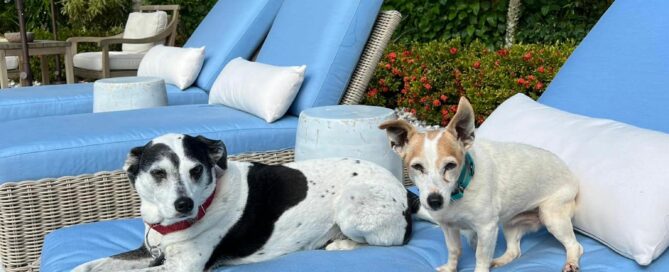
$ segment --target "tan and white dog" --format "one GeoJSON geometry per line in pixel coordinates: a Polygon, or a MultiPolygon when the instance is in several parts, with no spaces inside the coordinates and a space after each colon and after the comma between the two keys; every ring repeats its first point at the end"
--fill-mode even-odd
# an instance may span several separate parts
{"type": "Polygon", "coordinates": [[[476,250],[476,271],[489,271],[490,267],[502,266],[520,256],[520,239],[525,233],[537,230],[542,225],[565,246],[567,258],[563,271],[579,271],[579,262],[583,249],[576,239],[571,222],[575,208],[575,201],[578,191],[578,182],[576,178],[559,158],[550,152],[524,144],[495,142],[484,140],[474,141],[475,123],[475,114],[468,100],[462,97],[457,112],[445,129],[422,132],[403,120],[388,121],[379,126],[387,132],[391,146],[402,158],[411,178],[420,190],[420,201],[443,230],[449,254],[447,263],[436,270],[441,271],[456,271],[461,249],[460,232],[464,234],[476,250]],[[506,253],[492,260],[500,223],[507,243],[506,253]]]}

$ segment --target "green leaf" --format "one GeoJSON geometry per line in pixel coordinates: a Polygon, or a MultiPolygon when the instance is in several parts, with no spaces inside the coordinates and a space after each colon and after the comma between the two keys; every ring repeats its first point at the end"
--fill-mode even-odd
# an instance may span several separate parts
{"type": "Polygon", "coordinates": [[[545,16],[546,15],[549,13],[550,9],[550,7],[548,6],[543,6],[541,9],[541,14],[545,16]]]}
{"type": "Polygon", "coordinates": [[[491,26],[494,26],[496,23],[495,17],[493,16],[488,16],[487,15],[486,20],[491,26]]]}
{"type": "Polygon", "coordinates": [[[480,8],[480,4],[478,0],[472,3],[471,4],[471,8],[473,12],[474,15],[478,15],[480,8]]]}
{"type": "Polygon", "coordinates": [[[468,27],[467,25],[466,31],[469,36],[473,36],[473,35],[475,31],[475,27],[471,25],[469,25],[468,27]]]}

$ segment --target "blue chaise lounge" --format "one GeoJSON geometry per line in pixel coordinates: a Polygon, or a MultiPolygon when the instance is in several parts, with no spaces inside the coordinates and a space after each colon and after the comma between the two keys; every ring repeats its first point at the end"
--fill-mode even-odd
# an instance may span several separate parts
{"type": "MultiPolygon", "coordinates": [[[[669,27],[669,2],[661,0],[645,1],[642,6],[633,0],[616,0],[611,7],[574,52],[539,101],[544,104],[584,115],[614,119],[646,128],[669,132],[669,91],[666,86],[669,82],[669,51],[666,47],[669,42],[669,36],[666,31],[669,27]]],[[[414,233],[408,246],[390,248],[368,247],[346,252],[327,252],[320,250],[294,253],[267,262],[222,268],[218,271],[432,271],[435,267],[446,262],[447,256],[441,231],[438,227],[418,220],[414,225],[414,233]]],[[[75,226],[62,229],[46,236],[42,257],[42,269],[46,271],[65,271],[81,263],[98,257],[110,255],[138,247],[142,240],[143,226],[139,218],[75,226]]],[[[515,261],[494,271],[560,271],[565,257],[562,245],[543,229],[522,239],[523,255],[515,261]]],[[[602,244],[579,234],[578,239],[584,245],[585,253],[581,261],[581,271],[669,271],[669,257],[666,252],[647,267],[638,266],[634,261],[621,256],[602,244]]],[[[465,244],[458,271],[474,271],[474,251],[465,244]]],[[[500,255],[505,247],[500,234],[495,256],[500,255]]]]}
{"type": "MultiPolygon", "coordinates": [[[[251,58],[265,38],[283,0],[248,0],[244,1],[230,0],[220,0],[211,10],[183,46],[193,48],[205,46],[205,59],[201,72],[192,86],[182,91],[171,83],[166,86],[169,105],[206,104],[208,100],[208,93],[221,70],[229,61],[237,57],[251,58]]],[[[15,88],[0,91],[0,122],[29,118],[48,116],[88,113],[93,113],[93,83],[78,83],[77,84],[51,85],[15,88]]]]}
{"type": "MultiPolygon", "coordinates": [[[[276,65],[307,65],[305,80],[294,102],[286,115],[272,124],[250,114],[220,105],[194,104],[126,111],[47,116],[0,122],[0,190],[0,219],[0,257],[7,271],[21,270],[39,257],[44,235],[56,228],[79,223],[137,216],[137,201],[123,173],[118,172],[129,149],[142,144],[159,135],[170,132],[198,134],[225,141],[229,154],[244,153],[236,159],[249,158],[248,152],[263,152],[252,154],[253,159],[270,163],[293,158],[290,151],[266,152],[273,150],[289,149],[294,146],[298,115],[302,110],[315,106],[358,103],[393,31],[399,22],[399,13],[391,11],[379,12],[382,0],[285,0],[281,5],[267,35],[257,53],[256,61],[276,65]]],[[[43,268],[44,271],[59,271],[55,268],[43,268]]]]}

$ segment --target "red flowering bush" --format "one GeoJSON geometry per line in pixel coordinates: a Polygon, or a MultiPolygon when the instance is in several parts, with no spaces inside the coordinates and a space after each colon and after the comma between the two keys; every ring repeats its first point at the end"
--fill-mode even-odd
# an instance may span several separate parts
{"type": "Polygon", "coordinates": [[[517,93],[523,93],[535,99],[539,97],[574,48],[573,44],[543,45],[515,45],[507,49],[491,50],[481,43],[476,41],[464,46],[458,40],[444,41],[435,41],[426,43],[394,44],[390,45],[375,74],[368,88],[367,94],[363,103],[393,108],[400,107],[415,114],[417,118],[431,124],[446,125],[457,109],[457,104],[460,96],[465,96],[469,99],[477,114],[477,126],[481,123],[497,106],[509,97],[517,93]]]}

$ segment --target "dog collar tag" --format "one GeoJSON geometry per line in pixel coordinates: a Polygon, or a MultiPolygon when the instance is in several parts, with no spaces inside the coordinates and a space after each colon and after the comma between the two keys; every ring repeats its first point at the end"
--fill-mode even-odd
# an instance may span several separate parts
{"type": "Polygon", "coordinates": [[[458,179],[457,187],[451,194],[451,201],[455,201],[462,198],[465,190],[471,181],[473,177],[475,168],[473,160],[470,154],[466,152],[465,157],[465,162],[462,170],[458,179]]]}

